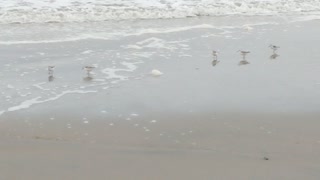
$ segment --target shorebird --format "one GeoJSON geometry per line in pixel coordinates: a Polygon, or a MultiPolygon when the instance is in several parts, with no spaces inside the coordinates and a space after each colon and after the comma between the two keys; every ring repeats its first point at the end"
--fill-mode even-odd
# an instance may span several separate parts
{"type": "Polygon", "coordinates": [[[241,50],[237,51],[240,52],[242,56],[243,59],[239,62],[239,65],[245,65],[250,63],[246,60],[246,55],[250,53],[250,51],[246,51],[241,50]]]}
{"type": "Polygon", "coordinates": [[[216,61],[217,59],[217,55],[218,53],[215,49],[214,51],[213,49],[212,54],[215,59],[216,61]]]}
{"type": "Polygon", "coordinates": [[[273,51],[274,54],[277,52],[275,51],[281,47],[274,45],[270,44],[272,45],[269,45],[269,46],[273,51]]]}
{"type": "Polygon", "coordinates": [[[244,61],[246,56],[246,55],[250,53],[250,51],[244,51],[240,50],[237,52],[240,52],[243,58],[244,61]]]}
{"type": "Polygon", "coordinates": [[[48,66],[48,76],[49,74],[48,79],[49,83],[50,82],[54,80],[54,76],[53,75],[55,67],[56,66],[48,66]]]}
{"type": "Polygon", "coordinates": [[[281,47],[274,45],[271,44],[271,45],[268,46],[273,50],[273,53],[270,57],[270,59],[275,59],[279,56],[276,52],[278,48],[279,49],[281,47]]]}
{"type": "Polygon", "coordinates": [[[218,52],[214,50],[212,52],[213,58],[212,65],[215,66],[219,63],[218,58],[218,54],[217,56],[218,52]]]}
{"type": "Polygon", "coordinates": [[[55,66],[48,66],[48,74],[51,76],[53,76],[53,71],[54,73],[55,66]]]}
{"type": "Polygon", "coordinates": [[[85,66],[81,69],[83,69],[87,72],[87,76],[90,76],[91,71],[96,67],[93,66],[85,66]]]}

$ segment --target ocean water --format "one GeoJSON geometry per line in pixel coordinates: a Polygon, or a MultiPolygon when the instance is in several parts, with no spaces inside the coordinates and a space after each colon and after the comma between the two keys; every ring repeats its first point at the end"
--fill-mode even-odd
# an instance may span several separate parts
{"type": "Polygon", "coordinates": [[[206,28],[211,29],[219,29],[242,28],[245,26],[267,24],[277,24],[281,23],[319,19],[320,17],[320,1],[316,0],[120,0],[116,1],[110,0],[4,0],[0,2],[0,44],[6,45],[13,44],[44,43],[51,43],[65,41],[76,41],[86,39],[118,39],[124,37],[149,33],[159,33],[192,29],[206,28]],[[160,25],[156,23],[140,20],[174,20],[160,25]],[[229,22],[227,17],[244,17],[239,22],[233,21],[229,22]],[[215,18],[214,23],[208,23],[199,19],[211,18],[215,18]],[[182,21],[173,21],[176,19],[182,19],[182,21]],[[183,19],[196,19],[190,20],[183,21],[183,19]]]}
{"type": "Polygon", "coordinates": [[[295,15],[299,14],[310,15],[320,14],[320,1],[316,0],[116,0],[118,1],[110,0],[2,0],[0,3],[0,24],[13,23],[32,23],[55,22],[79,22],[132,19],[152,19],[175,18],[181,18],[203,16],[247,15],[295,15]]]}
{"type": "Polygon", "coordinates": [[[50,118],[57,112],[78,112],[82,116],[87,116],[85,112],[96,115],[106,111],[121,114],[127,107],[128,113],[140,113],[139,109],[152,107],[152,110],[165,108],[190,112],[201,109],[231,110],[288,111],[317,111],[319,106],[319,83],[318,79],[319,55],[316,45],[319,41],[319,21],[310,21],[318,18],[320,13],[320,2],[316,0],[196,0],[120,0],[116,1],[100,0],[4,0],[0,2],[0,58],[2,65],[0,69],[0,118],[17,113],[35,114],[44,113],[50,118]],[[239,49],[253,51],[249,56],[251,64],[242,68],[237,65],[241,57],[237,52],[239,49]],[[270,61],[269,57],[272,52],[268,47],[271,43],[281,46],[279,61],[270,61]],[[212,58],[211,53],[213,49],[218,50],[221,61],[214,70],[211,65],[212,58]],[[94,66],[91,79],[86,77],[86,73],[82,68],[87,65],[94,66]],[[48,66],[56,66],[53,81],[48,78],[48,66]],[[149,74],[154,68],[163,72],[163,76],[155,78],[149,74]],[[157,93],[162,97],[156,102],[151,101],[157,93]],[[300,49],[308,51],[301,56],[300,49]],[[140,84],[134,91],[130,89],[140,84]],[[302,22],[309,28],[303,28],[302,22]],[[165,100],[175,99],[175,102],[165,100]]]}

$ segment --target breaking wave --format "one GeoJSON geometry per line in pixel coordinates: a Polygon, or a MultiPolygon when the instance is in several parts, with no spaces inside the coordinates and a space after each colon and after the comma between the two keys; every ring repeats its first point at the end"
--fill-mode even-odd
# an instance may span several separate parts
{"type": "Polygon", "coordinates": [[[301,14],[320,14],[320,0],[230,0],[120,0],[116,1],[110,0],[2,0],[0,3],[0,24],[21,23],[36,23],[59,22],[85,22],[128,19],[156,19],[179,18],[202,16],[246,15],[262,15],[301,14]]]}

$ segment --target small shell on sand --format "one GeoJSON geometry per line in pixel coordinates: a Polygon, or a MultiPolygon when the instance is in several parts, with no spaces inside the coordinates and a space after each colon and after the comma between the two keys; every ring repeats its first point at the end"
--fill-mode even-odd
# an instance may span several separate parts
{"type": "Polygon", "coordinates": [[[154,76],[160,76],[164,74],[160,71],[155,69],[151,71],[151,75],[154,76]]]}

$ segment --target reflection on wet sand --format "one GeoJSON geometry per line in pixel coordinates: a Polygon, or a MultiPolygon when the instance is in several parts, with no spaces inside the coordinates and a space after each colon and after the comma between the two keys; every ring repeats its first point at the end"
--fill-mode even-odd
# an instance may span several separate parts
{"type": "Polygon", "coordinates": [[[249,61],[243,60],[241,61],[240,61],[238,65],[246,65],[251,63],[247,62],[249,61]]]}
{"type": "Polygon", "coordinates": [[[271,55],[270,58],[272,60],[273,60],[280,56],[281,55],[279,55],[275,53],[271,55]]]}
{"type": "Polygon", "coordinates": [[[94,79],[92,78],[94,77],[86,76],[88,77],[84,77],[83,80],[84,81],[88,82],[94,79]]]}
{"type": "Polygon", "coordinates": [[[219,62],[218,60],[213,60],[212,62],[212,66],[216,66],[219,62]]]}
{"type": "Polygon", "coordinates": [[[54,81],[54,76],[50,75],[52,76],[48,76],[48,81],[50,82],[54,81]]]}

